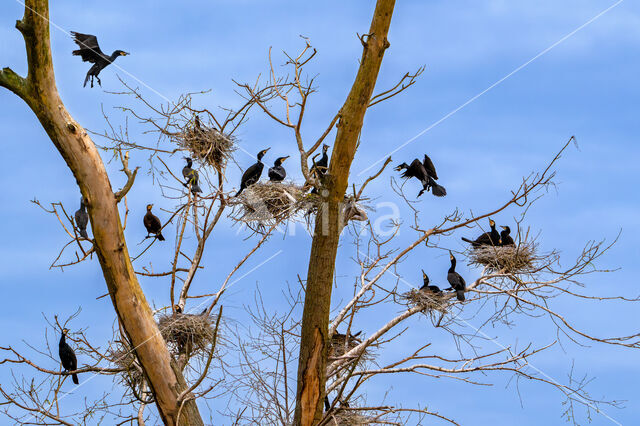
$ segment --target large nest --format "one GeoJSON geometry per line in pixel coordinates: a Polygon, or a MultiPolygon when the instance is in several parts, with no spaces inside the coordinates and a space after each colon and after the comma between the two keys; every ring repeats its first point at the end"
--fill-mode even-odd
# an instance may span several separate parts
{"type": "Polygon", "coordinates": [[[206,352],[213,341],[215,332],[213,327],[214,317],[201,314],[197,315],[191,314],[175,313],[171,315],[163,315],[159,317],[158,323],[161,334],[167,344],[172,351],[177,354],[186,353],[191,354],[195,354],[199,352],[206,352]]]}
{"type": "Polygon", "coordinates": [[[135,393],[139,395],[146,380],[142,368],[138,362],[134,351],[130,348],[119,342],[116,346],[111,348],[108,353],[109,360],[117,367],[123,370],[120,374],[121,382],[135,393]]]}
{"type": "Polygon", "coordinates": [[[292,218],[301,212],[306,212],[312,209],[317,196],[306,192],[306,188],[290,183],[259,182],[252,185],[243,191],[239,196],[232,199],[230,203],[234,207],[230,216],[235,221],[244,223],[256,231],[260,231],[292,218]]]}
{"type": "Polygon", "coordinates": [[[219,171],[223,169],[227,161],[235,150],[235,138],[231,135],[225,134],[214,128],[209,128],[200,124],[201,126],[189,127],[174,137],[175,142],[180,146],[190,152],[192,158],[214,167],[219,171]]]}
{"type": "Polygon", "coordinates": [[[522,242],[518,245],[508,246],[481,246],[472,250],[469,256],[469,265],[485,266],[494,271],[503,271],[507,273],[525,273],[534,269],[537,258],[536,253],[536,244],[532,242],[522,242]]]}
{"type": "Polygon", "coordinates": [[[411,306],[415,306],[423,308],[423,313],[429,313],[433,311],[437,311],[442,313],[446,312],[449,305],[449,300],[452,300],[446,295],[448,294],[443,292],[437,294],[429,291],[425,291],[417,289],[412,289],[401,297],[411,306]]]}

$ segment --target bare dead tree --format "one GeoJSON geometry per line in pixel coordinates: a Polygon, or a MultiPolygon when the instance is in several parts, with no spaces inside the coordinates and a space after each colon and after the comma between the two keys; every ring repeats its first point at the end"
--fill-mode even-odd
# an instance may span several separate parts
{"type": "MultiPolygon", "coordinates": [[[[413,85],[425,68],[403,74],[395,85],[374,95],[395,1],[377,0],[369,33],[358,37],[364,49],[356,79],[343,106],[331,117],[323,131],[310,140],[303,133],[303,121],[317,87],[305,71],[317,53],[307,38],[297,55],[285,54],[288,76],[278,75],[269,51],[269,76],[251,83],[234,82],[241,99],[236,106],[214,110],[197,105],[200,92],[183,94],[176,101],[155,105],[139,89],[122,80],[123,90],[112,93],[121,100],[122,124],[103,111],[107,130],[88,133],[68,114],[57,93],[51,62],[47,0],[27,0],[24,17],[17,25],[25,39],[29,69],[26,79],[5,68],[0,73],[0,84],[22,98],[34,112],[75,176],[87,205],[94,238],[81,239],[72,216],[62,204],[33,202],[57,219],[68,239],[50,267],[66,268],[98,257],[116,314],[112,341],[94,344],[82,328],[68,337],[85,362],[74,373],[107,376],[120,385],[117,392],[105,393],[75,413],[63,411],[59,403],[68,373],[50,366],[58,364],[54,338],[75,315],[61,324],[58,318],[48,322],[44,346],[30,345],[28,354],[12,345],[1,347],[0,364],[24,368],[37,375],[38,381],[15,377],[13,384],[0,386],[1,410],[17,423],[77,424],[116,418],[122,424],[148,421],[156,416],[146,409],[154,403],[164,424],[204,425],[197,401],[228,400],[225,416],[237,425],[249,421],[262,424],[407,424],[431,417],[457,424],[451,413],[441,414],[430,406],[404,407],[391,401],[368,401],[366,385],[388,375],[415,375],[425,378],[460,380],[471,385],[489,384],[491,375],[500,373],[549,385],[567,397],[566,418],[575,421],[574,405],[595,409],[616,402],[591,398],[582,380],[558,383],[532,368],[531,360],[564,338],[579,344],[589,342],[638,349],[640,336],[596,336],[572,322],[568,314],[553,306],[558,296],[615,303],[638,302],[635,298],[591,296],[580,280],[586,275],[603,271],[594,266],[611,245],[590,241],[571,265],[561,267],[559,252],[541,253],[524,224],[528,208],[553,185],[554,167],[573,137],[542,171],[526,176],[503,203],[482,214],[465,214],[456,209],[436,224],[423,225],[419,209],[392,179],[392,187],[414,212],[413,223],[391,222],[389,236],[378,236],[363,209],[371,182],[382,177],[391,158],[363,182],[349,182],[351,165],[360,143],[360,135],[368,108],[391,99],[413,85]],[[311,253],[306,279],[299,279],[299,288],[285,290],[289,307],[284,313],[265,307],[259,293],[248,311],[255,327],[247,333],[222,316],[222,298],[238,272],[284,221],[305,220],[313,223],[311,253]],[[244,124],[254,109],[291,131],[304,182],[270,187],[286,200],[281,214],[274,214],[274,204],[256,207],[226,189],[226,168],[236,147],[236,131],[244,124]],[[509,208],[521,210],[515,248],[458,253],[480,271],[466,289],[467,300],[462,304],[449,292],[427,295],[397,270],[423,244],[436,254],[444,249],[443,240],[509,208]],[[158,270],[146,260],[155,239],[146,240],[138,252],[130,256],[124,236],[129,213],[126,195],[136,182],[140,158],[146,158],[149,173],[167,201],[165,226],[177,229],[169,267],[158,270]],[[254,240],[253,247],[241,255],[215,290],[199,295],[193,291],[193,283],[202,275],[204,254],[225,214],[234,219],[233,208],[267,211],[270,220],[242,215],[254,240]],[[547,319],[557,331],[557,341],[487,349],[486,324],[512,323],[523,316],[547,319]],[[417,342],[395,360],[382,362],[378,357],[423,316],[434,326],[450,334],[459,354],[453,357],[434,352],[429,343],[417,342]],[[352,246],[359,273],[352,278],[353,296],[337,305],[332,299],[338,243],[345,240],[352,246]],[[153,309],[146,300],[136,277],[148,277],[168,281],[166,303],[153,309]],[[194,183],[170,168],[169,161],[175,155],[187,155],[195,160],[204,192],[194,192],[194,183]],[[325,174],[314,173],[314,154],[336,128],[330,164],[325,174]],[[99,150],[121,165],[126,181],[121,190],[113,191],[99,150]],[[361,316],[379,309],[394,313],[365,329],[353,329],[361,316]],[[408,246],[398,241],[400,228],[416,234],[408,246]],[[129,124],[143,129],[132,138],[129,124]],[[482,324],[469,334],[470,320],[482,324]],[[95,145],[89,133],[102,143],[95,145]]],[[[350,286],[342,276],[335,285],[350,286]]]]}

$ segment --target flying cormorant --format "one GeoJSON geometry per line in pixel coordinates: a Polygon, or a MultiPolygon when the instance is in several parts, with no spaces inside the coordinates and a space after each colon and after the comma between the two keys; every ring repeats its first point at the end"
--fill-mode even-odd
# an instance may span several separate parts
{"type": "Polygon", "coordinates": [[[244,173],[242,177],[239,191],[235,194],[236,198],[244,189],[252,185],[258,181],[260,177],[264,167],[264,165],[261,160],[270,148],[268,148],[261,151],[257,154],[257,162],[248,168],[244,173]]]}
{"type": "MultiPolygon", "coordinates": [[[[65,371],[73,371],[77,370],[77,359],[75,354],[72,348],[67,344],[65,337],[69,330],[65,328],[62,331],[61,337],[59,343],[59,356],[62,366],[65,371]]],[[[72,378],[74,384],[79,384],[77,374],[73,373],[72,378]]]]}
{"type": "Polygon", "coordinates": [[[89,239],[88,235],[86,230],[89,219],[88,212],[87,214],[85,205],[84,198],[81,198],[80,208],[75,213],[75,222],[78,229],[79,233],[82,238],[89,239]]]}
{"type": "Polygon", "coordinates": [[[436,294],[438,294],[443,293],[442,292],[438,286],[433,285],[429,285],[430,280],[426,273],[422,269],[423,281],[423,285],[420,289],[421,291],[430,292],[436,294]]]}
{"type": "Polygon", "coordinates": [[[271,182],[280,182],[284,180],[286,176],[286,171],[282,165],[282,164],[289,156],[280,157],[275,160],[273,167],[269,168],[268,173],[271,182]]]}
{"type": "Polygon", "coordinates": [[[477,248],[484,245],[495,246],[500,246],[500,235],[496,229],[495,222],[489,217],[489,221],[491,229],[490,232],[486,232],[481,235],[475,240],[473,241],[462,236],[462,240],[466,242],[471,243],[473,248],[477,248]]]}
{"type": "Polygon", "coordinates": [[[201,188],[199,186],[199,175],[198,171],[192,168],[192,159],[188,157],[184,157],[187,163],[185,167],[183,167],[182,172],[183,176],[186,180],[185,187],[191,186],[191,190],[194,195],[202,192],[201,188]]]}
{"type": "Polygon", "coordinates": [[[114,61],[117,57],[129,55],[128,53],[121,50],[116,50],[109,56],[108,56],[102,52],[98,44],[97,37],[93,35],[71,32],[75,42],[81,48],[73,51],[73,55],[81,56],[84,62],[89,62],[94,64],[89,70],[84,81],[83,87],[86,87],[87,82],[91,79],[91,87],[93,87],[93,82],[94,78],[97,79],[99,85],[101,86],[101,82],[98,76],[100,72],[114,61]]]}
{"type": "Polygon", "coordinates": [[[424,163],[418,159],[414,159],[410,165],[403,163],[396,167],[395,171],[404,171],[401,176],[403,178],[410,178],[414,177],[418,179],[424,187],[418,194],[417,197],[420,197],[425,191],[429,191],[431,189],[432,194],[436,196],[441,197],[446,195],[446,190],[443,186],[436,184],[437,174],[435,168],[429,157],[425,155],[424,163]],[[430,170],[429,172],[425,166],[425,164],[430,170]]]}
{"type": "Polygon", "coordinates": [[[456,296],[459,301],[464,301],[465,299],[466,282],[465,281],[460,274],[455,271],[456,263],[456,259],[451,252],[449,252],[450,256],[451,265],[448,271],[447,278],[452,290],[456,291],[456,296]]]}
{"type": "Polygon", "coordinates": [[[515,244],[514,240],[513,239],[510,235],[510,227],[508,226],[502,226],[500,227],[504,229],[500,232],[500,245],[503,246],[514,246],[515,244]]]}
{"type": "Polygon", "coordinates": [[[159,218],[151,212],[153,204],[147,204],[147,212],[144,217],[143,222],[146,229],[148,233],[147,238],[151,235],[148,234],[155,234],[156,238],[160,241],[164,241],[165,239],[161,232],[162,228],[162,224],[159,218]]]}

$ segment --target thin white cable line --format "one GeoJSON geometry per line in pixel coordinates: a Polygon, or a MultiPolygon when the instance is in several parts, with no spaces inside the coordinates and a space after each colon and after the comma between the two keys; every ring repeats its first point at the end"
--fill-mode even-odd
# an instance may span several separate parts
{"type": "Polygon", "coordinates": [[[452,116],[485,94],[512,76],[520,71],[539,58],[544,55],[557,46],[614,8],[625,0],[618,0],[617,2],[600,12],[589,20],[572,31],[527,61],[519,66],[509,73],[447,114],[399,146],[383,156],[379,159],[358,173],[357,176],[361,175],[372,168],[386,158],[400,150],[452,116]]]}

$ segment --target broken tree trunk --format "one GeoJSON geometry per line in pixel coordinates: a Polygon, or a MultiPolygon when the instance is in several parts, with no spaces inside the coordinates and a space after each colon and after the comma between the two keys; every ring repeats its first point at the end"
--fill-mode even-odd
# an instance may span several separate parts
{"type": "Polygon", "coordinates": [[[365,114],[374,89],[385,50],[389,45],[387,38],[395,0],[378,0],[376,6],[369,33],[361,38],[363,46],[363,54],[357,75],[348,97],[341,110],[337,133],[325,184],[328,195],[317,214],[308,270],[302,324],[296,401],[295,424],[305,426],[315,424],[321,420],[325,390],[327,356],[328,352],[328,327],[334,270],[339,238],[342,228],[340,209],[347,188],[350,169],[355,153],[365,114]]]}
{"type": "Polygon", "coordinates": [[[114,308],[122,325],[135,349],[137,357],[145,373],[162,421],[168,425],[203,425],[195,400],[187,398],[182,404],[179,399],[180,393],[187,386],[179,370],[172,368],[172,360],[137,279],[129,256],[119,216],[117,204],[123,193],[114,194],[105,167],[93,142],[86,132],[68,113],[58,94],[52,63],[49,33],[49,8],[47,0],[26,0],[24,18],[16,23],[16,27],[22,34],[25,40],[28,64],[28,74],[25,79],[6,67],[0,71],[0,85],[8,89],[23,99],[33,111],[72,172],[87,203],[88,211],[94,236],[94,244],[114,308]]]}

